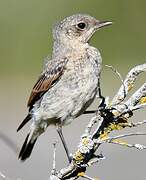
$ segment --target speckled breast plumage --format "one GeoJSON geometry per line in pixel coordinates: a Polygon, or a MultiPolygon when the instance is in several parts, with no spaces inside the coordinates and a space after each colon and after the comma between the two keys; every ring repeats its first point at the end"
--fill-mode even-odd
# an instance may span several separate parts
{"type": "Polygon", "coordinates": [[[39,120],[40,122],[40,119],[47,121],[48,125],[49,124],[56,122],[53,120],[52,122],[52,119],[57,119],[61,120],[61,123],[66,124],[70,122],[85,111],[87,107],[91,104],[94,99],[94,98],[97,93],[97,86],[101,68],[101,57],[99,52],[96,48],[90,47],[88,47],[84,56],[79,56],[79,53],[77,57],[77,58],[74,56],[70,57],[70,61],[66,64],[65,71],[58,83],[50,89],[45,94],[39,103],[35,105],[34,110],[35,121],[39,120]]]}

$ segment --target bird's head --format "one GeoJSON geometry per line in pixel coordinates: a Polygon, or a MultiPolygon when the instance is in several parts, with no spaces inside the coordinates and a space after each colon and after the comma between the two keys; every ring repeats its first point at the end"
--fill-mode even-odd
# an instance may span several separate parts
{"type": "Polygon", "coordinates": [[[102,21],[98,20],[93,17],[89,15],[81,14],[77,14],[66,18],[60,22],[56,24],[53,30],[54,39],[57,40],[64,42],[65,41],[76,41],[84,43],[87,43],[95,32],[101,28],[112,24],[112,22],[110,21],[102,21]]]}

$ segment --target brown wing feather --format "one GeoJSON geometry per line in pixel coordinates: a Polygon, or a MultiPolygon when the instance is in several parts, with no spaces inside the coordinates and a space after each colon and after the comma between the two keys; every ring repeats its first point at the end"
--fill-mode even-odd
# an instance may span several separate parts
{"type": "Polygon", "coordinates": [[[46,71],[40,76],[38,80],[34,86],[30,95],[30,98],[29,98],[27,106],[31,109],[34,103],[41,98],[43,94],[53,86],[55,82],[59,80],[64,70],[64,67],[67,61],[66,59],[63,60],[56,63],[54,62],[55,63],[50,63],[48,69],[46,69],[46,71]]]}

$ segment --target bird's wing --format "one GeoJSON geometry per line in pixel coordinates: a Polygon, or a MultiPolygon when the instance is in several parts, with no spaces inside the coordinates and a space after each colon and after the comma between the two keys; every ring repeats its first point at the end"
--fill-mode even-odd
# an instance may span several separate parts
{"type": "Polygon", "coordinates": [[[29,107],[29,110],[31,110],[35,102],[40,99],[45,92],[51,88],[54,84],[55,83],[60,79],[62,74],[63,74],[65,67],[66,64],[68,60],[66,59],[68,58],[64,58],[64,59],[56,61],[53,60],[49,61],[47,66],[43,73],[41,74],[33,88],[30,95],[27,106],[29,107]]]}

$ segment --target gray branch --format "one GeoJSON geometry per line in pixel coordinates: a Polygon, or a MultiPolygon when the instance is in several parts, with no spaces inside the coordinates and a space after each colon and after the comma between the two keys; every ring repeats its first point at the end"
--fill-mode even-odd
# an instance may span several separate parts
{"type": "MultiPolygon", "coordinates": [[[[112,102],[106,101],[98,106],[97,111],[91,119],[86,128],[82,136],[81,137],[80,142],[75,153],[73,154],[73,158],[71,162],[67,167],[63,168],[59,171],[55,170],[55,173],[50,174],[50,179],[53,180],[76,179],[80,177],[93,180],[93,178],[91,178],[85,174],[87,167],[99,162],[105,158],[102,154],[98,154],[98,148],[104,143],[111,143],[132,148],[136,148],[140,150],[146,149],[146,146],[138,144],[133,144],[125,143],[121,141],[116,141],[120,138],[131,136],[140,135],[146,135],[146,133],[137,133],[139,132],[134,133],[124,134],[113,137],[108,136],[112,131],[116,130],[120,130],[127,127],[131,128],[136,127],[140,125],[144,125],[146,122],[145,120],[140,122],[134,123],[129,122],[129,118],[131,118],[136,110],[146,107],[146,82],[126,101],[124,101],[128,93],[133,87],[136,80],[139,74],[146,71],[146,64],[142,64],[135,67],[128,73],[124,81],[122,81],[122,85],[113,99],[112,102]]],[[[115,69],[114,71],[116,74],[117,72],[115,69]]],[[[54,167],[52,171],[54,173],[54,167]]]]}

